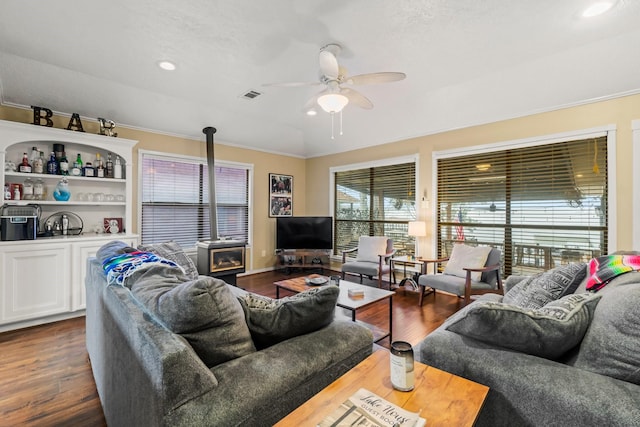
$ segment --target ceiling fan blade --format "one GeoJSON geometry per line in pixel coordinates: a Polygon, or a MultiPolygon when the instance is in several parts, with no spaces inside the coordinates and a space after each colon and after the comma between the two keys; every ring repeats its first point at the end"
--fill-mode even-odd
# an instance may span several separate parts
{"type": "Polygon", "coordinates": [[[341,88],[340,93],[348,98],[350,103],[364,109],[373,109],[373,103],[366,97],[353,89],[349,88],[341,88]]]}
{"type": "Polygon", "coordinates": [[[322,50],[319,55],[319,62],[321,74],[329,78],[334,80],[338,78],[339,72],[339,66],[336,58],[333,53],[326,50],[322,50]]]}
{"type": "Polygon", "coordinates": [[[402,80],[406,78],[406,74],[399,72],[380,72],[374,73],[363,74],[352,76],[346,79],[345,83],[356,85],[376,84],[383,83],[398,81],[402,80]]]}
{"type": "Polygon", "coordinates": [[[323,83],[319,82],[285,82],[283,83],[270,83],[262,84],[263,87],[293,87],[314,86],[320,85],[323,83]]]}

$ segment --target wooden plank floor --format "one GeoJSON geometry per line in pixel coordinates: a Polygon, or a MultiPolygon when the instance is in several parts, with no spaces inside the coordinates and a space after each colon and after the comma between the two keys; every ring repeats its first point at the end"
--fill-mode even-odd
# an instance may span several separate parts
{"type": "MultiPolygon", "coordinates": [[[[0,334],[0,426],[106,426],[85,346],[85,328],[84,317],[0,334]]],[[[393,299],[394,340],[404,340],[414,345],[461,307],[459,299],[454,296],[438,294],[436,298],[432,295],[426,296],[423,308],[417,305],[418,295],[400,291],[393,299]]],[[[293,277],[304,273],[294,272],[289,275],[279,272],[268,272],[239,278],[238,285],[246,289],[266,296],[275,297],[274,281],[293,277]]],[[[386,326],[388,317],[388,305],[380,303],[358,312],[358,320],[386,326]]],[[[389,348],[388,338],[378,343],[389,348]]],[[[347,278],[356,282],[356,277],[347,278]]]]}

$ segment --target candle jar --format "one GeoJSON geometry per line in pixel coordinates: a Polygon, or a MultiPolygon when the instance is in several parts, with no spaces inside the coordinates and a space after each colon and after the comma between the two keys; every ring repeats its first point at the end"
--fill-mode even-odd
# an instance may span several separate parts
{"type": "Polygon", "coordinates": [[[391,383],[394,388],[401,391],[409,391],[414,389],[414,358],[412,346],[408,342],[400,341],[395,341],[391,343],[390,360],[391,383]]]}

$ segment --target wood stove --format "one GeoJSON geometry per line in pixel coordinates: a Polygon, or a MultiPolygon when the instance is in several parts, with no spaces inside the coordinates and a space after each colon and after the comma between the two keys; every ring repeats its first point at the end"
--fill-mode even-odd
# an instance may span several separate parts
{"type": "Polygon", "coordinates": [[[219,237],[217,227],[217,220],[215,174],[214,135],[217,130],[213,127],[207,127],[202,130],[206,137],[208,180],[210,207],[209,211],[211,240],[198,241],[197,246],[197,266],[199,274],[217,277],[232,285],[237,286],[236,274],[245,272],[245,250],[246,246],[244,241],[225,239],[219,237]]]}
{"type": "Polygon", "coordinates": [[[245,272],[245,242],[236,240],[209,240],[197,242],[197,266],[199,274],[219,278],[232,285],[237,285],[236,274],[245,272]]]}

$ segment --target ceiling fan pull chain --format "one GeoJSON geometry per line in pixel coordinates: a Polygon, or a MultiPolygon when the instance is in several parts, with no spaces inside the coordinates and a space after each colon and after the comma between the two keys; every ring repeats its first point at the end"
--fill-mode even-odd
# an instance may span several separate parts
{"type": "Polygon", "coordinates": [[[333,112],[330,113],[331,119],[331,139],[333,140],[335,139],[334,134],[334,117],[335,113],[333,112]]]}
{"type": "Polygon", "coordinates": [[[343,120],[342,110],[340,110],[340,131],[339,133],[342,137],[343,133],[343,122],[342,118],[343,120]]]}

